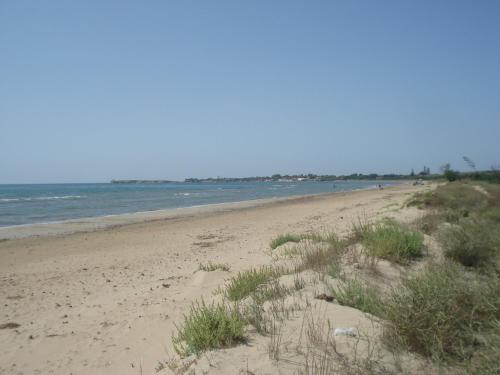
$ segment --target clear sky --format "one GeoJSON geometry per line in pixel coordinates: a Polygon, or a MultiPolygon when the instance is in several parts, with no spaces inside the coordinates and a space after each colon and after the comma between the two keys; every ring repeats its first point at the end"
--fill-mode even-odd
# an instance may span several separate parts
{"type": "Polygon", "coordinates": [[[461,156],[467,155],[482,169],[500,162],[500,1],[422,1],[290,1],[259,0],[253,1],[42,1],[0,0],[0,183],[108,181],[113,178],[154,178],[179,179],[190,177],[269,175],[275,173],[319,173],[323,174],[378,173],[420,171],[425,164],[433,171],[448,161],[457,169],[467,170],[461,156]]]}

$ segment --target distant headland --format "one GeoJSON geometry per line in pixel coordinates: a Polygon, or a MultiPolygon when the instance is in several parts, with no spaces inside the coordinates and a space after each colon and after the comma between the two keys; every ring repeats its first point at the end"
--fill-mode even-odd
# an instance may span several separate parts
{"type": "Polygon", "coordinates": [[[122,180],[111,180],[111,183],[118,184],[153,184],[176,183],[214,183],[267,182],[290,182],[313,181],[331,181],[354,180],[399,180],[420,178],[425,179],[435,179],[443,176],[436,174],[431,174],[428,167],[424,167],[423,171],[418,173],[412,172],[408,174],[378,174],[374,173],[368,174],[355,173],[348,175],[329,175],[305,174],[287,175],[275,174],[271,176],[235,177],[220,177],[198,178],[187,178],[183,181],[159,180],[136,180],[132,179],[122,180]]]}
{"type": "Polygon", "coordinates": [[[118,180],[113,179],[111,182],[113,184],[159,184],[172,183],[176,181],[166,180],[118,180]]]}

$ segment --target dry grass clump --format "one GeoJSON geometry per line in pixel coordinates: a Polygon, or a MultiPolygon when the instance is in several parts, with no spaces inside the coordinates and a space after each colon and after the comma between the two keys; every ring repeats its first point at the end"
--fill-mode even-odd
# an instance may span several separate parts
{"type": "Polygon", "coordinates": [[[179,355],[184,356],[200,353],[207,350],[228,347],[244,340],[244,327],[246,323],[244,319],[236,309],[232,309],[222,304],[215,304],[207,305],[203,301],[192,305],[189,313],[184,316],[184,321],[181,326],[177,328],[177,334],[172,339],[176,351],[179,355]]]}
{"type": "Polygon", "coordinates": [[[199,270],[207,272],[217,271],[215,270],[229,271],[230,269],[229,265],[228,264],[218,263],[212,263],[210,260],[208,263],[204,264],[200,263],[199,266],[199,270]]]}
{"type": "Polygon", "coordinates": [[[301,245],[298,249],[299,256],[298,259],[298,263],[296,266],[296,271],[299,272],[305,270],[312,270],[320,272],[325,272],[331,265],[339,265],[342,257],[347,249],[347,242],[339,239],[332,234],[329,234],[327,238],[324,238],[324,241],[311,242],[307,242],[301,245]]]}
{"type": "Polygon", "coordinates": [[[385,316],[387,320],[385,338],[388,344],[394,347],[403,347],[439,361],[457,360],[462,361],[468,360],[479,351],[490,347],[488,343],[481,344],[479,337],[485,340],[484,334],[498,328],[498,320],[500,316],[500,299],[498,283],[493,285],[476,275],[467,273],[462,267],[451,261],[441,264],[432,264],[422,272],[403,280],[399,288],[395,289],[386,301],[385,316]]]}

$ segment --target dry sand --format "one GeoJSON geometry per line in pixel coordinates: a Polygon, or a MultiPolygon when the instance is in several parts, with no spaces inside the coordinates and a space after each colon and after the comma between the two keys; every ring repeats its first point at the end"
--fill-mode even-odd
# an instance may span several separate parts
{"type": "MultiPolygon", "coordinates": [[[[171,335],[192,302],[203,297],[210,301],[214,290],[233,274],[250,267],[270,263],[269,242],[274,236],[286,232],[302,233],[334,229],[338,233],[345,232],[359,216],[375,217],[394,216],[407,220],[419,214],[413,209],[399,209],[411,193],[427,188],[400,185],[382,190],[369,190],[272,201],[234,204],[212,208],[193,209],[162,217],[154,216],[152,221],[116,226],[89,232],[20,238],[0,241],[0,299],[1,305],[0,324],[15,323],[18,327],[0,329],[0,374],[153,374],[160,361],[164,361],[172,354],[171,335]],[[229,263],[231,272],[198,272],[198,264],[209,261],[229,263]]],[[[273,372],[269,364],[259,368],[255,362],[268,360],[266,344],[256,339],[253,344],[236,349],[229,361],[222,355],[207,365],[211,372],[233,374],[250,365],[256,368],[255,373],[273,372]]],[[[354,325],[360,322],[361,312],[331,303],[329,309],[338,314],[343,325],[354,325]]],[[[65,229],[59,229],[54,233],[64,233],[65,229]]]]}

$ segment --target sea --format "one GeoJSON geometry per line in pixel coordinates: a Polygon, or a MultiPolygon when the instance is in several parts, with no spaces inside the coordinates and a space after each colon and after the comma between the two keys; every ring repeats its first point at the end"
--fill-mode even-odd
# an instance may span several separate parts
{"type": "Polygon", "coordinates": [[[0,227],[5,227],[40,223],[59,222],[64,220],[86,218],[188,207],[252,200],[266,198],[274,198],[357,190],[390,185],[395,183],[384,181],[336,181],[330,182],[308,181],[274,181],[266,182],[213,183],[209,182],[191,183],[131,184],[95,183],[63,184],[20,184],[0,185],[0,227]]]}

